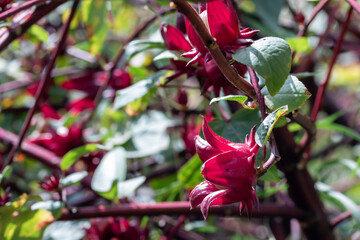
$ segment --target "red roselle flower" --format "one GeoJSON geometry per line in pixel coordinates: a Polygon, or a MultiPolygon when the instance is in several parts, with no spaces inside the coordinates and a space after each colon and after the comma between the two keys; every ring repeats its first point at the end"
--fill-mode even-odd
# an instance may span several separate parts
{"type": "MultiPolygon", "coordinates": [[[[259,30],[254,30],[250,28],[246,28],[242,30],[239,29],[239,23],[236,15],[230,0],[214,0],[212,1],[208,1],[205,6],[200,9],[200,16],[212,36],[216,41],[219,47],[225,51],[232,52],[243,46],[249,46],[253,41],[249,38],[256,34],[259,30]]],[[[194,29],[190,22],[186,18],[186,26],[189,39],[194,48],[181,56],[192,58],[188,64],[197,63],[203,58],[207,59],[208,51],[194,29]]]]}
{"type": "Polygon", "coordinates": [[[199,136],[195,138],[196,149],[200,159],[204,162],[201,173],[206,180],[195,187],[190,194],[190,199],[191,209],[201,204],[201,210],[205,219],[208,217],[208,210],[211,205],[220,205],[240,202],[240,214],[245,207],[251,214],[253,204],[258,205],[258,201],[255,188],[255,175],[256,171],[255,167],[256,161],[256,157],[259,147],[256,143],[254,133],[255,127],[251,130],[250,135],[246,137],[245,143],[233,143],[215,134],[210,128],[205,118],[203,121],[203,131],[206,141],[199,136]]]}
{"type": "Polygon", "coordinates": [[[48,132],[42,134],[36,138],[29,139],[30,142],[41,146],[53,152],[58,156],[62,156],[66,154],[70,150],[79,146],[83,143],[82,140],[82,127],[78,125],[74,125],[68,128],[63,127],[56,130],[51,127],[47,127],[48,132]]]}
{"type": "MultiPolygon", "coordinates": [[[[79,90],[87,93],[89,98],[93,98],[96,96],[97,92],[101,85],[103,85],[107,77],[105,72],[95,72],[89,71],[83,75],[73,78],[67,80],[62,83],[61,87],[67,90],[79,90]]],[[[109,82],[109,86],[115,90],[119,90],[127,87],[131,85],[131,77],[127,72],[120,69],[116,69],[113,74],[111,81],[109,82]]]]}
{"type": "Polygon", "coordinates": [[[68,103],[66,109],[67,107],[67,110],[76,115],[87,109],[93,109],[95,106],[95,104],[93,100],[87,97],[79,99],[78,99],[68,103]]]}
{"type": "Polygon", "coordinates": [[[146,229],[142,230],[139,226],[130,222],[124,218],[118,218],[110,217],[105,219],[90,219],[91,225],[90,229],[85,229],[86,233],[84,239],[91,240],[128,240],[126,239],[137,240],[146,239],[148,234],[146,229]]]}
{"type": "Polygon", "coordinates": [[[44,178],[44,180],[39,182],[39,185],[43,190],[48,191],[54,191],[58,190],[60,182],[60,179],[58,175],[54,174],[50,176],[48,175],[47,174],[44,178]]]}

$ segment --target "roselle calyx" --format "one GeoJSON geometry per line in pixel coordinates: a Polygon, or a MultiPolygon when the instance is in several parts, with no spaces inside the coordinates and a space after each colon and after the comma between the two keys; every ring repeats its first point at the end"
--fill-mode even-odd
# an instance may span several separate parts
{"type": "Polygon", "coordinates": [[[260,147],[255,143],[255,127],[251,130],[250,135],[245,138],[245,143],[233,143],[219,136],[211,130],[205,118],[202,125],[205,140],[196,135],[195,142],[196,150],[200,158],[203,162],[201,173],[206,180],[195,187],[190,195],[190,199],[191,209],[201,204],[201,210],[205,219],[207,219],[209,207],[213,205],[220,205],[240,202],[240,213],[245,207],[250,214],[254,205],[258,205],[258,201],[255,188],[256,160],[257,153],[260,147]]]}

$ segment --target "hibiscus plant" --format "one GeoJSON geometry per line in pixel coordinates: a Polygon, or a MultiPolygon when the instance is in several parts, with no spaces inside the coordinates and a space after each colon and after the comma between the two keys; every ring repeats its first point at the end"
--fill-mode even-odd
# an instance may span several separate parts
{"type": "Polygon", "coordinates": [[[87,240],[135,239],[360,239],[360,143],[359,99],[360,85],[359,21],[360,5],[356,1],[224,0],[4,0],[0,1],[0,239],[53,239],[87,240]]]}

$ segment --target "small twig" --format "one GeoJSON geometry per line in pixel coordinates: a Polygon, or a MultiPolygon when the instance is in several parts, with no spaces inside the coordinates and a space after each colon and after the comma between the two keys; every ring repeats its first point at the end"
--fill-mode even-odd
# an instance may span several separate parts
{"type": "Polygon", "coordinates": [[[359,3],[356,2],[356,0],[346,0],[352,7],[353,8],[359,13],[360,13],[360,7],[359,3]]]}
{"type": "Polygon", "coordinates": [[[295,69],[295,72],[298,73],[305,71],[311,63],[314,58],[314,56],[317,51],[323,44],[329,34],[330,31],[334,21],[335,21],[335,9],[334,9],[328,14],[328,18],[327,25],[324,32],[323,33],[319,38],[319,40],[315,48],[313,48],[311,52],[302,60],[301,61],[301,65],[295,69]]]}
{"type": "Polygon", "coordinates": [[[312,12],[309,18],[303,26],[299,30],[297,37],[301,37],[305,35],[308,28],[311,23],[321,10],[325,7],[328,2],[328,0],[321,0],[315,7],[312,12]]]}
{"type": "Polygon", "coordinates": [[[42,74],[39,87],[37,91],[36,96],[35,102],[33,106],[29,111],[27,115],[24,123],[21,129],[17,143],[13,146],[9,154],[7,163],[2,166],[2,170],[7,166],[12,164],[14,157],[16,153],[20,148],[26,133],[30,126],[31,121],[34,114],[36,110],[40,103],[43,94],[46,88],[47,83],[51,80],[51,73],[56,61],[56,60],[64,46],[67,36],[69,30],[70,24],[74,16],[78,6],[80,0],[75,0],[71,10],[71,12],[67,21],[63,27],[60,36],[60,40],[52,54],[50,61],[45,70],[44,74],[42,74]]]}
{"type": "Polygon", "coordinates": [[[183,226],[185,219],[186,221],[186,215],[181,215],[178,219],[178,220],[176,224],[171,230],[169,234],[166,239],[167,240],[171,240],[175,237],[181,226],[182,224],[183,226]]]}
{"type": "Polygon", "coordinates": [[[209,51],[212,57],[221,71],[228,81],[238,89],[244,92],[249,96],[254,99],[256,99],[256,95],[252,86],[232,68],[216,43],[208,31],[206,27],[202,21],[200,17],[190,5],[186,1],[180,0],[173,0],[178,10],[185,15],[190,22],[194,28],[196,32],[206,47],[209,51]]]}
{"type": "Polygon", "coordinates": [[[256,177],[259,178],[265,174],[273,165],[279,161],[280,161],[281,158],[278,152],[277,146],[274,138],[272,137],[271,136],[270,145],[271,153],[269,159],[262,165],[257,169],[256,173],[256,177]]]}
{"type": "Polygon", "coordinates": [[[259,87],[258,81],[259,81],[257,76],[256,75],[255,71],[250,67],[247,67],[251,81],[255,91],[258,101],[261,114],[263,121],[266,117],[266,112],[264,98],[261,93],[261,91],[259,87]]]}
{"type": "MultiPolygon", "coordinates": [[[[315,122],[310,119],[310,117],[303,115],[299,113],[295,113],[297,114],[293,114],[290,118],[291,120],[297,123],[305,129],[306,133],[302,139],[301,139],[299,148],[297,152],[297,153],[300,157],[309,147],[312,141],[316,134],[317,130],[315,123],[315,122]]],[[[298,166],[301,168],[305,167],[310,158],[306,156],[301,163],[300,161],[298,166]]]]}
{"type": "MultiPolygon", "coordinates": [[[[61,160],[62,159],[52,152],[44,148],[32,143],[26,141],[25,140],[21,146],[21,150],[24,154],[37,160],[47,166],[53,169],[59,170],[60,168],[59,163],[60,165],[61,160]]],[[[8,131],[7,131],[0,127],[0,141],[6,144],[7,143],[8,143],[15,146],[18,141],[18,136],[8,131]]]]}
{"type": "Polygon", "coordinates": [[[328,68],[326,74],[325,78],[323,82],[320,86],[316,95],[316,97],[313,109],[311,115],[311,120],[316,121],[317,116],[320,109],[321,104],[323,100],[327,86],[329,82],[333,67],[334,66],[341,49],[341,46],[343,42],[345,35],[346,32],[349,25],[352,13],[353,8],[351,7],[348,12],[346,20],[342,27],[340,35],[338,39],[328,68]]]}
{"type": "Polygon", "coordinates": [[[12,16],[24,10],[40,4],[47,2],[49,0],[32,0],[25,2],[16,7],[13,7],[8,10],[1,13],[0,14],[0,21],[3,21],[12,16]]]}
{"type": "MultiPolygon", "coordinates": [[[[331,228],[335,228],[337,225],[346,220],[352,217],[352,215],[351,211],[346,211],[342,213],[337,216],[332,220],[330,224],[331,228]]],[[[360,210],[360,205],[359,208],[360,210]]]]}
{"type": "Polygon", "coordinates": [[[1,38],[0,47],[0,52],[1,52],[13,41],[24,34],[27,30],[39,20],[62,4],[68,1],[69,0],[58,0],[56,1],[48,3],[50,4],[45,4],[37,7],[33,15],[24,23],[18,26],[12,27],[8,27],[8,32],[6,36],[1,38]]]}
{"type": "MultiPolygon", "coordinates": [[[[147,204],[126,204],[115,206],[95,206],[76,208],[64,209],[62,215],[58,220],[68,220],[103,217],[114,216],[143,216],[145,215],[150,216],[166,214],[167,215],[201,215],[200,207],[190,210],[190,202],[179,202],[163,202],[147,204]]],[[[252,213],[252,217],[278,217],[304,219],[307,215],[307,213],[300,209],[295,207],[281,206],[273,204],[261,204],[259,209],[255,209],[252,213]]],[[[235,204],[236,205],[228,205],[214,206],[210,207],[209,214],[214,214],[224,216],[229,216],[248,217],[245,215],[239,215],[239,206],[235,204]]]]}

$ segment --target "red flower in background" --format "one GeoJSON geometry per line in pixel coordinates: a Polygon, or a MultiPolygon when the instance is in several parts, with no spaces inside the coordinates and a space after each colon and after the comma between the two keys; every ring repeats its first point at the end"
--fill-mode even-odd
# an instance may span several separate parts
{"type": "Polygon", "coordinates": [[[86,233],[83,239],[92,240],[129,240],[127,239],[136,240],[142,240],[147,238],[148,233],[147,229],[142,229],[137,225],[130,222],[124,218],[118,218],[111,217],[104,219],[90,219],[91,225],[90,229],[85,229],[86,233]]]}
{"type": "Polygon", "coordinates": [[[196,137],[195,142],[197,152],[200,158],[204,162],[201,173],[206,180],[195,187],[190,194],[190,202],[192,208],[196,207],[201,204],[201,210],[205,219],[208,217],[208,210],[211,205],[220,205],[240,202],[240,212],[245,208],[251,213],[253,204],[257,205],[258,201],[255,189],[255,170],[256,157],[259,147],[255,142],[254,129],[252,129],[249,137],[246,137],[245,143],[233,143],[215,134],[210,128],[205,118],[203,124],[203,131],[206,141],[199,136],[196,137]]]}
{"type": "Polygon", "coordinates": [[[81,126],[74,125],[68,128],[63,127],[56,130],[49,126],[47,128],[47,132],[42,134],[34,139],[28,140],[33,143],[41,146],[53,152],[57,155],[62,156],[72,149],[82,145],[82,130],[81,126]]]}
{"type": "Polygon", "coordinates": [[[52,175],[46,175],[44,178],[44,180],[39,182],[39,186],[46,191],[49,191],[58,190],[60,182],[60,177],[58,175],[54,174],[52,175]]]}

